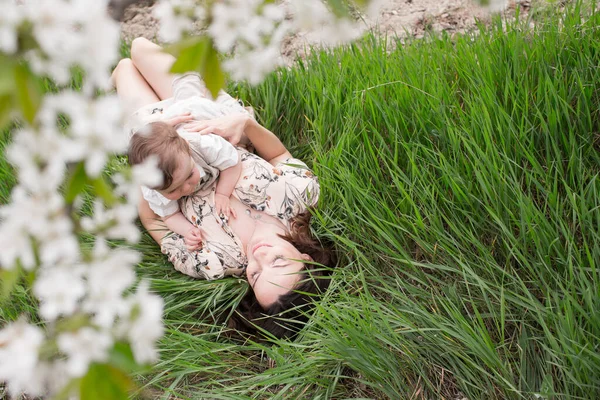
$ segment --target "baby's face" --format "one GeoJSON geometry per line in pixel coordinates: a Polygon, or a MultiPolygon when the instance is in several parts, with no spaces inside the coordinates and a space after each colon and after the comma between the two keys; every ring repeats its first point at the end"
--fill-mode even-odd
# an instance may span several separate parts
{"type": "Polygon", "coordinates": [[[174,171],[172,184],[166,189],[158,191],[169,200],[179,200],[181,197],[190,195],[196,191],[196,188],[200,181],[200,174],[192,158],[189,154],[181,153],[178,157],[178,168],[174,171]]]}

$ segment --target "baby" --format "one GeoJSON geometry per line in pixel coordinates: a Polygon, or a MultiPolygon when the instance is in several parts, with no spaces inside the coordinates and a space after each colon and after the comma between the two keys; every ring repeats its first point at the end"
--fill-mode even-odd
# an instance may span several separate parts
{"type": "MultiPolygon", "coordinates": [[[[211,190],[216,180],[215,201],[215,212],[221,217],[235,216],[234,210],[230,208],[229,199],[241,172],[241,165],[237,151],[230,143],[215,134],[203,135],[187,132],[183,129],[178,129],[164,122],[151,122],[131,137],[128,155],[130,164],[135,166],[151,156],[158,156],[158,167],[163,173],[163,183],[158,187],[152,188],[142,187],[142,195],[148,202],[150,207],[165,223],[170,230],[183,236],[188,250],[192,251],[201,247],[203,232],[186,219],[179,207],[178,200],[199,191],[211,190]]],[[[169,112],[168,116],[182,110],[176,109],[169,112]]],[[[211,119],[201,115],[199,119],[211,119]]],[[[193,103],[197,100],[187,102],[193,103]]]]}

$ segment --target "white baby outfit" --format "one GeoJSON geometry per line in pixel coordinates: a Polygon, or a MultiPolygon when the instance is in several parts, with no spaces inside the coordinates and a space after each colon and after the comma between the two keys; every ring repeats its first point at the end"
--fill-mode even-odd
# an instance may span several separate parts
{"type": "MultiPolygon", "coordinates": [[[[187,74],[176,78],[172,82],[174,97],[145,106],[133,114],[127,124],[127,128],[130,136],[148,123],[168,119],[190,112],[195,120],[208,120],[231,114],[248,112],[236,101],[222,90],[216,100],[198,96],[198,93],[207,94],[206,88],[196,74],[187,74]]],[[[216,180],[220,172],[237,164],[239,157],[235,147],[219,136],[214,134],[202,135],[195,132],[188,132],[180,125],[176,131],[189,143],[192,157],[200,173],[201,179],[194,192],[203,191],[211,187],[216,180]]],[[[148,202],[151,209],[158,215],[164,218],[181,210],[177,201],[168,199],[155,190],[142,186],[142,195],[148,202]]]]}

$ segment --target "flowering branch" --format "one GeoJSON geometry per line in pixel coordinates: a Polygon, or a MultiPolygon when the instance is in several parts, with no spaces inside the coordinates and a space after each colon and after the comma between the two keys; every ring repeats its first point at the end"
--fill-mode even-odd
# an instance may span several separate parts
{"type": "MultiPolygon", "coordinates": [[[[97,390],[100,381],[113,392],[126,396],[133,383],[121,365],[124,357],[132,364],[154,362],[158,356],[155,343],[163,335],[161,298],[150,293],[148,283],[143,280],[132,293],[136,278],[133,267],[140,261],[140,254],[126,247],[109,245],[109,239],[136,243],[140,236],[136,223],[139,185],[157,186],[161,177],[154,160],[114,175],[110,183],[103,174],[107,161],[126,150],[127,144],[118,98],[113,94],[96,94],[110,89],[110,71],[119,58],[119,26],[107,13],[108,0],[5,0],[0,18],[0,129],[19,119],[19,123],[5,154],[17,173],[18,182],[11,192],[11,202],[0,207],[0,272],[6,300],[15,284],[29,284],[39,304],[37,316],[41,322],[35,325],[24,317],[0,329],[0,379],[13,397],[25,393],[32,396],[60,395],[71,398],[83,397],[97,390]],[[93,198],[91,215],[83,216],[81,194],[89,186],[93,198]],[[80,246],[82,234],[95,238],[91,249],[80,246]],[[43,78],[51,79],[53,94],[44,93],[43,78]],[[81,90],[72,90],[73,82],[81,75],[81,90]],[[33,277],[32,284],[22,278],[26,273],[33,277]],[[114,361],[114,353],[118,353],[121,364],[114,361]]],[[[362,27],[347,17],[351,6],[357,6],[367,13],[374,13],[380,1],[357,0],[350,4],[347,0],[297,0],[278,5],[271,0],[160,0],[154,9],[161,22],[160,36],[166,41],[177,42],[169,49],[179,57],[172,72],[199,70],[214,96],[225,84],[225,74],[256,84],[280,64],[279,49],[284,37],[299,30],[319,30],[325,43],[340,44],[362,35],[362,27]],[[204,36],[189,36],[197,22],[206,27],[204,36]]],[[[133,0],[111,0],[112,15],[118,17],[133,0]]]]}

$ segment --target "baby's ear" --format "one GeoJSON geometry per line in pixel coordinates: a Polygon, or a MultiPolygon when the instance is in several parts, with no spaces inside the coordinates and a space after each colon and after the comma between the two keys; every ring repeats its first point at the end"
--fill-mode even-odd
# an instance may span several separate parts
{"type": "Polygon", "coordinates": [[[305,253],[301,254],[301,259],[305,261],[314,261],[312,257],[309,255],[305,253]]]}

